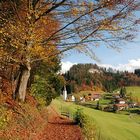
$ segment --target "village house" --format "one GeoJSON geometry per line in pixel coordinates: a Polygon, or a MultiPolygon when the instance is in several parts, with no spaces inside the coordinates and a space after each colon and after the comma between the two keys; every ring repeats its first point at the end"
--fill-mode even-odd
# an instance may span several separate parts
{"type": "Polygon", "coordinates": [[[66,101],[69,102],[75,102],[76,100],[75,96],[71,94],[68,94],[67,97],[66,101]]]}
{"type": "Polygon", "coordinates": [[[128,109],[129,106],[128,105],[124,99],[122,98],[117,98],[119,97],[115,98],[114,110],[116,111],[119,110],[117,111],[124,110],[128,109]]]}
{"type": "Polygon", "coordinates": [[[99,101],[100,97],[101,99],[101,94],[95,93],[93,94],[89,93],[88,96],[85,97],[86,101],[99,101]]]}
{"type": "Polygon", "coordinates": [[[124,99],[120,98],[116,98],[115,103],[118,104],[125,104],[126,102],[124,99]]]}
{"type": "Polygon", "coordinates": [[[129,103],[129,108],[133,108],[138,107],[138,103],[129,103]]]}
{"type": "Polygon", "coordinates": [[[83,102],[81,103],[85,102],[85,97],[80,97],[80,102],[83,102]]]}
{"type": "Polygon", "coordinates": [[[114,95],[113,93],[113,98],[117,99],[121,97],[118,95],[120,94],[116,93],[114,95]]]}
{"type": "Polygon", "coordinates": [[[92,94],[90,92],[87,97],[86,95],[85,97],[86,101],[93,101],[92,94]]]}
{"type": "Polygon", "coordinates": [[[93,94],[93,100],[95,101],[99,101],[100,97],[101,99],[101,94],[93,94]]]}
{"type": "Polygon", "coordinates": [[[114,110],[117,111],[124,110],[128,109],[128,104],[114,104],[114,110]]]}
{"type": "Polygon", "coordinates": [[[75,96],[73,94],[71,97],[71,101],[74,102],[75,102],[75,96]]]}

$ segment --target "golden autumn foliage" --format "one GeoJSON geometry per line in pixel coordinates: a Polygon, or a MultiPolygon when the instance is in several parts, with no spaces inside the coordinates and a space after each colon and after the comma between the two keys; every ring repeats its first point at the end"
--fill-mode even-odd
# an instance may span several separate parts
{"type": "MultiPolygon", "coordinates": [[[[44,16],[40,17],[39,15],[49,6],[43,6],[41,2],[41,4],[43,7],[40,11],[39,13],[37,9],[35,13],[33,9],[28,0],[24,1],[2,1],[0,6],[2,10],[0,23],[1,21],[1,33],[0,31],[1,39],[0,37],[1,45],[0,43],[1,49],[0,53],[1,61],[4,61],[4,57],[8,57],[9,61],[7,65],[9,65],[9,67],[17,66],[17,71],[15,72],[20,74],[21,75],[16,77],[15,81],[12,81],[12,85],[15,85],[13,91],[17,97],[20,91],[21,92],[22,92],[20,99],[24,97],[25,100],[25,93],[28,80],[29,76],[30,76],[31,64],[35,62],[33,61],[38,61],[44,59],[47,61],[45,62],[52,65],[56,63],[52,61],[53,57],[57,57],[52,53],[57,54],[58,50],[56,44],[59,40],[55,38],[55,41],[48,41],[47,44],[43,45],[41,43],[52,34],[59,28],[59,22],[51,15],[44,16]],[[22,86],[19,85],[21,84],[14,84],[17,83],[23,82],[22,86]],[[35,21],[36,18],[39,18],[39,20],[35,21]],[[28,77],[27,79],[25,78],[24,77],[28,77]],[[23,77],[21,76],[24,75],[23,77]]],[[[1,64],[1,67],[5,67],[7,71],[7,67],[5,64],[1,64]]],[[[39,8],[40,6],[41,5],[36,6],[39,8]]]]}
{"type": "Polygon", "coordinates": [[[109,47],[114,49],[118,49],[122,42],[124,43],[129,40],[133,39],[136,33],[136,28],[139,23],[139,17],[134,13],[139,10],[140,4],[137,0],[95,0],[91,1],[85,0],[80,1],[78,0],[58,0],[54,1],[36,0],[1,0],[0,3],[0,45],[1,49],[0,56],[5,55],[9,57],[10,63],[15,64],[19,66],[21,71],[18,81],[24,83],[20,83],[17,92],[21,94],[21,99],[25,92],[28,80],[30,76],[30,71],[32,68],[32,64],[40,60],[44,60],[48,63],[52,64],[51,60],[55,57],[58,57],[58,55],[70,50],[75,49],[88,55],[94,59],[98,60],[94,51],[94,47],[104,46],[105,47],[109,47]]]}
{"type": "Polygon", "coordinates": [[[50,42],[47,43],[52,45],[40,45],[40,42],[47,38],[48,37],[54,32],[58,29],[59,25],[58,21],[53,18],[54,17],[48,16],[42,17],[40,20],[33,24],[27,23],[30,22],[30,15],[28,15],[28,11],[27,7],[25,7],[26,3],[25,2],[20,5],[21,7],[18,9],[17,9],[19,20],[16,16],[16,13],[14,16],[11,20],[7,19],[6,20],[6,25],[2,28],[1,32],[3,36],[1,39],[1,46],[5,46],[4,49],[4,50],[8,51],[10,49],[14,50],[13,51],[12,56],[8,56],[10,57],[17,62],[20,62],[25,59],[26,55],[28,55],[30,58],[31,59],[35,57],[45,57],[51,52],[56,50],[56,47],[55,42],[50,41],[50,42]],[[31,44],[31,47],[28,47],[28,44],[31,44]],[[22,8],[26,8],[24,10],[23,12],[22,8]],[[14,19],[15,21],[12,20],[14,19]],[[18,58],[17,56],[18,53],[18,58]]]}
{"type": "MultiPolygon", "coordinates": [[[[57,47],[56,50],[57,50],[54,54],[54,46],[60,47],[60,53],[67,50],[75,48],[79,49],[78,44],[82,49],[84,45],[89,48],[85,44],[88,42],[91,42],[93,46],[100,46],[100,42],[104,42],[108,46],[112,47],[114,44],[113,38],[117,38],[118,35],[120,35],[119,40],[125,40],[126,34],[131,34],[130,32],[134,31],[134,22],[137,18],[135,17],[133,12],[139,7],[139,3],[134,0],[109,0],[89,1],[85,0],[81,1],[69,1],[65,0],[53,2],[46,2],[43,0],[35,0],[31,1],[27,0],[23,1],[14,1],[2,1],[1,3],[2,11],[4,11],[1,17],[2,27],[0,32],[2,36],[1,41],[1,46],[7,46],[13,49],[13,54],[17,55],[18,53],[19,58],[12,58],[16,61],[21,61],[25,55],[28,55],[31,60],[35,58],[36,56],[44,58],[44,57],[53,55],[59,53],[57,47]],[[49,49],[52,48],[52,51],[49,49]]],[[[81,49],[81,51],[87,52],[87,50],[81,49]]]]}

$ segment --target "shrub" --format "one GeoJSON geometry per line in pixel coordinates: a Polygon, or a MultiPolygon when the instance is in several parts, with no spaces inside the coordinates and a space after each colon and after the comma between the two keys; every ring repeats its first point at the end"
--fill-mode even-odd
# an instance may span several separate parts
{"type": "Polygon", "coordinates": [[[89,117],[85,114],[83,113],[81,108],[78,108],[75,114],[75,118],[74,119],[77,125],[78,124],[82,129],[83,133],[85,137],[85,140],[95,140],[96,134],[96,128],[94,123],[92,122],[91,121],[89,117]]]}
{"type": "Polygon", "coordinates": [[[85,122],[84,123],[85,119],[85,115],[83,113],[81,108],[78,108],[75,114],[75,115],[74,119],[76,124],[78,124],[80,127],[84,127],[83,126],[85,122]]]}
{"type": "Polygon", "coordinates": [[[48,81],[44,78],[39,77],[41,76],[36,76],[36,80],[34,84],[32,84],[31,88],[31,92],[33,95],[34,96],[35,96],[38,101],[39,101],[40,105],[49,105],[51,103],[52,99],[56,97],[56,92],[53,87],[49,84],[48,85],[48,81]]]}

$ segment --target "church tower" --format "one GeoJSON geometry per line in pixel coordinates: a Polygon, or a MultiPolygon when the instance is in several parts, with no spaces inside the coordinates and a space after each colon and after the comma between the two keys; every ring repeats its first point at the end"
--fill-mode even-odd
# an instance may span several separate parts
{"type": "Polygon", "coordinates": [[[67,93],[66,86],[64,86],[63,94],[63,98],[66,102],[67,97],[67,93]]]}

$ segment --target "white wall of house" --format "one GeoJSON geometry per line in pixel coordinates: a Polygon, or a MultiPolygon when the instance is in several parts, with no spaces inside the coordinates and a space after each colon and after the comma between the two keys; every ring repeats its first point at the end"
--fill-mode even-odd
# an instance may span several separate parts
{"type": "Polygon", "coordinates": [[[125,101],[119,101],[119,104],[125,104],[125,101]]]}
{"type": "Polygon", "coordinates": [[[96,98],[95,101],[99,101],[99,98],[96,98]]]}
{"type": "Polygon", "coordinates": [[[75,101],[75,96],[72,95],[71,99],[74,103],[75,101]]]}

